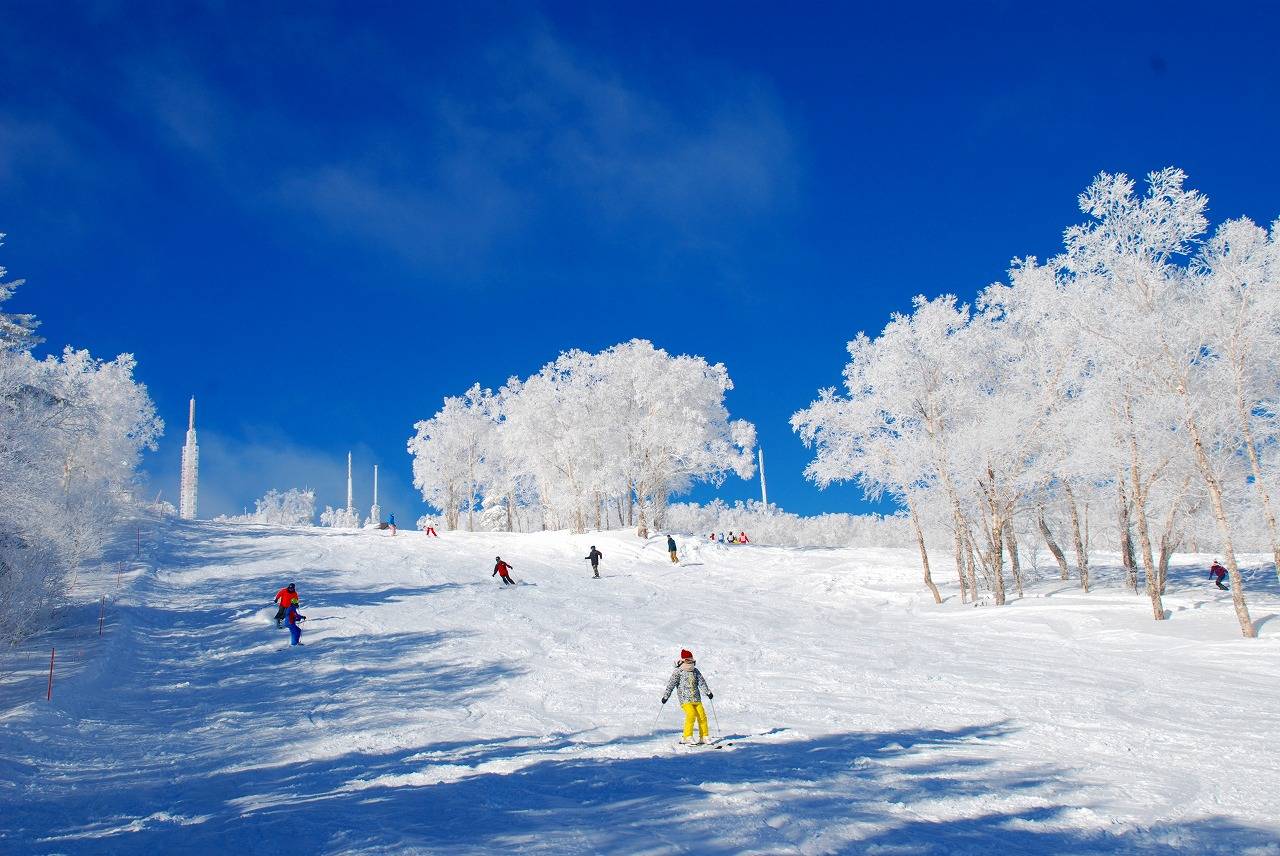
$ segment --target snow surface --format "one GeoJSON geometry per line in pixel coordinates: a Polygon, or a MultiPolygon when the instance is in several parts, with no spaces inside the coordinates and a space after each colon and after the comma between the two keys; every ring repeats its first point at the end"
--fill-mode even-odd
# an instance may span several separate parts
{"type": "Polygon", "coordinates": [[[1251,575],[1259,640],[1241,640],[1225,593],[1212,589],[1196,556],[1172,576],[1168,622],[1152,622],[1145,601],[1110,583],[1086,597],[1070,584],[1042,583],[1006,608],[964,606],[946,584],[947,603],[936,607],[922,590],[914,551],[716,545],[684,537],[682,566],[670,565],[661,536],[643,542],[630,533],[512,535],[284,529],[178,522],[148,534],[136,559],[133,537],[93,575],[82,577],[57,629],[0,658],[0,853],[701,853],[1280,853],[1280,595],[1264,570],[1251,575]],[[720,750],[676,748],[679,708],[658,702],[680,647],[692,648],[714,692],[712,727],[734,743],[720,750]],[[270,623],[272,594],[287,581],[297,581],[308,620],[300,649],[270,623]],[[504,590],[489,574],[500,553],[522,585],[504,590]],[[591,543],[603,550],[602,580],[592,580],[585,556],[591,543]],[[49,647],[59,648],[53,701],[45,701],[49,647]],[[97,636],[100,592],[107,594],[105,635],[97,636]]]}

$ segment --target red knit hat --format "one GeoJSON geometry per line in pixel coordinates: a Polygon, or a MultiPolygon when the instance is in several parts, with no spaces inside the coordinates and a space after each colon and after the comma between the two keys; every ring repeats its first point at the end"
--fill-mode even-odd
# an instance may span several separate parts
{"type": "Polygon", "coordinates": [[[680,659],[693,659],[693,655],[690,651],[686,649],[682,649],[680,653],[680,659]]]}

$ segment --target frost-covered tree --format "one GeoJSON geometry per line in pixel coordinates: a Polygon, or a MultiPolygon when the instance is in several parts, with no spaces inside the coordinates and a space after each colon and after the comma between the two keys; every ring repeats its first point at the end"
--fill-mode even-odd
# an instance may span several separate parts
{"type": "Polygon", "coordinates": [[[1203,293],[1206,316],[1214,321],[1207,327],[1217,359],[1217,376],[1210,380],[1211,387],[1230,390],[1232,414],[1258,498],[1276,571],[1280,577],[1280,544],[1273,495],[1277,474],[1274,466],[1268,466],[1263,452],[1280,444],[1277,420],[1280,401],[1280,365],[1273,356],[1280,352],[1280,220],[1273,224],[1270,233],[1244,218],[1223,223],[1199,253],[1195,264],[1196,288],[1203,293]]]}
{"type": "MultiPolygon", "coordinates": [[[[37,359],[30,350],[39,343],[33,332],[38,322],[31,316],[0,311],[0,637],[18,638],[33,628],[66,591],[79,567],[99,555],[113,528],[138,505],[133,496],[142,450],[154,447],[163,427],[144,386],[134,379],[135,362],[130,354],[105,362],[69,347],[60,355],[37,359]]],[[[0,284],[0,307],[12,298],[19,281],[0,284]]],[[[0,283],[7,273],[0,267],[0,283]]]]}
{"type": "Polygon", "coordinates": [[[806,473],[817,482],[856,480],[871,497],[887,492],[902,501],[913,521],[927,574],[927,538],[945,529],[952,543],[963,597],[985,588],[997,604],[1005,601],[1005,560],[1019,593],[1023,582],[1018,533],[1039,532],[1064,579],[1071,573],[1058,533],[1067,532],[1080,584],[1088,591],[1091,532],[1119,546],[1128,586],[1136,592],[1140,573],[1154,618],[1161,620],[1169,558],[1180,545],[1217,541],[1228,566],[1236,614],[1244,636],[1254,635],[1236,559],[1239,536],[1266,543],[1280,568],[1280,546],[1272,495],[1280,461],[1280,370],[1271,358],[1280,342],[1277,236],[1246,220],[1228,221],[1204,244],[1206,201],[1175,168],[1150,174],[1142,196],[1126,176],[1100,174],[1078,200],[1090,220],[1065,232],[1064,251],[1044,264],[1029,258],[1015,261],[1007,281],[982,290],[972,312],[953,297],[917,300],[911,315],[896,315],[875,340],[861,334],[851,345],[844,395],[825,389],[814,404],[793,416],[793,426],[818,452],[806,473]]]}
{"type": "Polygon", "coordinates": [[[462,398],[450,398],[434,417],[419,423],[408,448],[414,457],[415,482],[427,503],[445,515],[447,525],[455,525],[460,515],[482,513],[486,526],[527,527],[534,517],[540,527],[583,529],[607,525],[611,513],[644,531],[659,522],[669,496],[686,491],[696,481],[719,483],[730,471],[749,478],[753,471],[754,426],[729,419],[723,396],[733,386],[723,365],[710,365],[701,357],[674,356],[637,339],[596,354],[569,350],[526,380],[511,379],[497,395],[475,386],[462,398]]]}
{"type": "Polygon", "coordinates": [[[444,514],[447,529],[458,529],[461,513],[466,513],[468,530],[475,530],[475,512],[489,473],[486,463],[487,452],[495,446],[497,420],[499,416],[499,402],[491,391],[474,384],[463,396],[446,398],[442,409],[434,416],[415,425],[416,435],[409,440],[408,449],[413,458],[414,485],[422,492],[424,500],[444,514]]]}

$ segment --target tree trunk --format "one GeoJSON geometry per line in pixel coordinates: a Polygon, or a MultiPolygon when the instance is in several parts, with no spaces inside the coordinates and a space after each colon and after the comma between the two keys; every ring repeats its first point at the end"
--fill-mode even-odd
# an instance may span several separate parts
{"type": "Polygon", "coordinates": [[[450,483],[447,492],[448,501],[445,516],[445,521],[447,530],[454,531],[458,528],[459,516],[457,505],[457,499],[453,483],[450,483]]]}
{"type": "Polygon", "coordinates": [[[995,476],[992,468],[989,464],[986,471],[987,481],[984,485],[979,478],[978,483],[982,490],[990,522],[984,526],[984,536],[988,543],[987,564],[991,573],[991,580],[995,603],[999,605],[1005,605],[1006,600],[1003,570],[1004,521],[996,495],[995,476]]]}
{"type": "Polygon", "coordinates": [[[1024,598],[1024,590],[1018,546],[1016,535],[1011,521],[1006,520],[1003,529],[1005,542],[1010,559],[1010,567],[1014,577],[1016,590],[1019,598],[1024,598]]]}
{"type": "Polygon", "coordinates": [[[1249,613],[1243,590],[1243,583],[1236,560],[1233,540],[1225,512],[1221,487],[1211,468],[1198,425],[1191,415],[1189,403],[1184,390],[1180,390],[1184,402],[1185,414],[1184,420],[1193,444],[1196,460],[1209,493],[1214,515],[1223,541],[1223,548],[1230,580],[1234,607],[1244,638],[1256,638],[1257,634],[1249,613]]]}
{"type": "Polygon", "coordinates": [[[969,538],[966,535],[963,539],[964,543],[965,563],[966,573],[972,601],[975,605],[978,603],[978,591],[976,577],[976,570],[973,552],[973,546],[969,538]]]}
{"type": "Polygon", "coordinates": [[[1126,419],[1130,462],[1129,466],[1134,509],[1145,578],[1145,587],[1150,600],[1154,619],[1160,622],[1166,618],[1158,585],[1158,574],[1154,560],[1150,535],[1146,513],[1146,492],[1143,485],[1133,424],[1131,404],[1127,397],[1124,403],[1124,411],[1126,419]]]}
{"type": "Polygon", "coordinates": [[[1243,385],[1237,371],[1237,407],[1255,486],[1257,490],[1267,525],[1273,557],[1273,567],[1280,580],[1280,539],[1277,535],[1276,517],[1271,507],[1270,497],[1264,481],[1256,446],[1253,436],[1249,414],[1243,394],[1243,385]]]}
{"type": "Polygon", "coordinates": [[[1050,531],[1044,517],[1044,510],[1041,506],[1038,515],[1038,524],[1041,534],[1060,569],[1060,579],[1066,582],[1069,578],[1068,566],[1062,550],[1057,544],[1050,531]]]}
{"type": "MultiPolygon", "coordinates": [[[[959,525],[959,521],[954,521],[954,555],[959,584],[962,603],[967,603],[969,599],[969,589],[965,574],[964,541],[959,525]]],[[[974,597],[976,601],[976,592],[974,597]]]]}
{"type": "Polygon", "coordinates": [[[989,540],[990,550],[989,564],[991,568],[994,598],[997,605],[1006,605],[1005,582],[1003,572],[1003,538],[1002,534],[1003,524],[996,522],[987,536],[989,540]]]}
{"type": "Polygon", "coordinates": [[[638,508],[638,522],[637,533],[638,537],[645,539],[649,538],[649,532],[645,512],[644,497],[637,492],[636,499],[636,505],[638,508]]]}
{"type": "Polygon", "coordinates": [[[924,582],[931,592],[936,603],[941,605],[942,599],[938,590],[931,578],[931,573],[924,536],[914,505],[908,497],[907,503],[910,515],[917,539],[923,568],[924,582]]]}
{"type": "Polygon", "coordinates": [[[1073,543],[1076,559],[1077,570],[1083,591],[1088,594],[1090,579],[1089,575],[1088,556],[1081,530],[1078,509],[1074,496],[1069,483],[1063,483],[1067,499],[1071,520],[1073,543]]]}
{"type": "Polygon", "coordinates": [[[474,519],[474,511],[476,503],[476,485],[475,472],[474,449],[469,449],[468,456],[469,475],[468,490],[468,507],[467,511],[468,531],[475,532],[474,519]]]}
{"type": "Polygon", "coordinates": [[[1127,585],[1132,593],[1137,594],[1137,582],[1136,559],[1134,554],[1129,511],[1129,503],[1124,490],[1124,476],[1119,473],[1116,481],[1118,493],[1118,526],[1120,534],[1120,551],[1127,585]]]}
{"type": "Polygon", "coordinates": [[[1182,501],[1186,494],[1190,483],[1190,476],[1183,483],[1178,493],[1169,506],[1160,540],[1160,551],[1158,565],[1158,585],[1161,596],[1165,594],[1167,578],[1168,563],[1181,538],[1174,538],[1174,532],[1182,501]]]}
{"type": "Polygon", "coordinates": [[[1167,531],[1161,534],[1158,564],[1158,584],[1160,595],[1164,596],[1167,578],[1168,563],[1176,547],[1176,541],[1170,532],[1167,531]]]}
{"type": "Polygon", "coordinates": [[[976,604],[978,597],[971,557],[962,558],[962,554],[968,554],[965,535],[967,526],[960,504],[957,492],[946,464],[939,440],[934,430],[930,428],[928,432],[933,445],[936,465],[951,505],[955,535],[957,572],[961,579],[961,591],[963,603],[965,588],[965,574],[961,567],[967,568],[970,600],[976,604]]]}

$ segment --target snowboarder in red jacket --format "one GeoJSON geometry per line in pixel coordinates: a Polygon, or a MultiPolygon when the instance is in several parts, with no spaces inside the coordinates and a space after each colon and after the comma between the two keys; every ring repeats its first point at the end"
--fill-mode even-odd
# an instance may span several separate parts
{"type": "Polygon", "coordinates": [[[1227,575],[1227,570],[1216,560],[1211,567],[1210,571],[1210,575],[1214,577],[1215,583],[1218,588],[1222,590],[1229,590],[1229,587],[1223,584],[1223,580],[1227,575]]]}
{"type": "Polygon", "coordinates": [[[509,571],[514,568],[502,560],[500,556],[495,558],[496,564],[492,576],[500,576],[503,584],[515,585],[515,581],[510,578],[509,571]]]}

